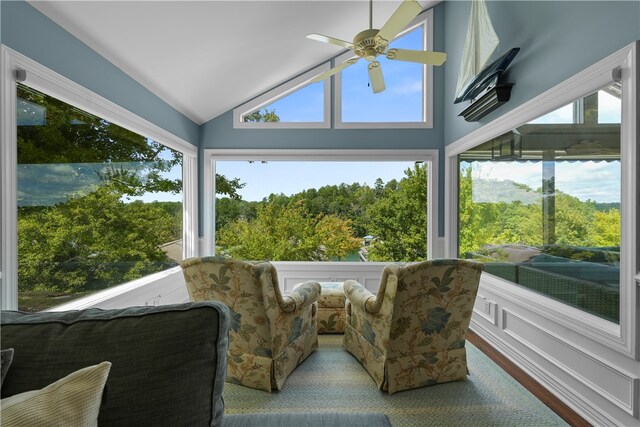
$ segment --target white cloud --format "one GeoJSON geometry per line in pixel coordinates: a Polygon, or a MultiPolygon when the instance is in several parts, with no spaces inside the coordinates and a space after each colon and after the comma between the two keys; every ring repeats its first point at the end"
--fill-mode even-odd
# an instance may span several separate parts
{"type": "MultiPolygon", "coordinates": [[[[583,200],[591,199],[600,202],[620,202],[621,185],[620,162],[591,161],[577,162],[556,162],[555,179],[556,189],[583,200]]],[[[527,185],[535,190],[542,186],[542,162],[477,162],[473,164],[472,177],[476,179],[506,181],[508,180],[527,185]]]]}

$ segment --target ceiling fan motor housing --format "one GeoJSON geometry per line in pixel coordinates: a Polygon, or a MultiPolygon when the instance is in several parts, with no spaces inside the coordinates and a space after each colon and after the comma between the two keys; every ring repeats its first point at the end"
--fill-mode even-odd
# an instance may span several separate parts
{"type": "Polygon", "coordinates": [[[354,46],[353,50],[355,54],[369,61],[373,61],[378,55],[384,52],[386,48],[386,44],[380,45],[375,41],[375,37],[378,33],[380,29],[368,29],[359,33],[354,37],[353,42],[354,46]]]}

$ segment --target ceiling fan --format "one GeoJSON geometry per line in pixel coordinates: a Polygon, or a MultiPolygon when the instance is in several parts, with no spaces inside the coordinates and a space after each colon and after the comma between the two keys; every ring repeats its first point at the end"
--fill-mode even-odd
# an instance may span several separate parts
{"type": "Polygon", "coordinates": [[[372,88],[374,93],[382,92],[385,88],[384,79],[380,63],[375,58],[383,53],[388,59],[434,65],[442,65],[445,61],[447,56],[444,52],[398,49],[387,49],[389,44],[423,9],[416,0],[404,0],[398,8],[381,29],[373,29],[373,0],[370,0],[369,17],[369,29],[360,32],[354,37],[353,43],[319,34],[308,34],[307,38],[349,49],[353,51],[357,58],[352,58],[312,79],[312,83],[321,81],[356,63],[362,58],[369,61],[368,72],[372,88]]]}

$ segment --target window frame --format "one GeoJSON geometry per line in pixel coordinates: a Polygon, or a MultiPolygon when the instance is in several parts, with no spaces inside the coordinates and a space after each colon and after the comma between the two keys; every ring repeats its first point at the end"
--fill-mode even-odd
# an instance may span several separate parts
{"type": "MultiPolygon", "coordinates": [[[[334,77],[334,100],[333,98],[334,125],[336,129],[360,129],[383,128],[421,128],[428,129],[433,128],[433,65],[427,65],[423,65],[422,82],[423,89],[422,112],[422,121],[416,122],[346,122],[342,121],[342,72],[337,73],[334,77]]],[[[423,29],[423,49],[429,51],[433,51],[433,9],[428,9],[412,21],[405,30],[398,34],[397,39],[421,26],[423,29]]],[[[355,56],[350,50],[334,58],[334,64],[337,65],[355,56]]]]}
{"type": "Polygon", "coordinates": [[[638,258],[637,211],[640,200],[635,189],[638,177],[637,169],[639,152],[637,147],[639,119],[635,116],[638,106],[638,71],[637,59],[640,42],[636,42],[611,55],[572,77],[447,146],[445,150],[445,256],[458,256],[458,155],[478,145],[572,102],[601,88],[615,79],[616,69],[621,69],[621,80],[623,85],[621,127],[621,247],[620,272],[620,315],[618,325],[535,292],[516,286],[509,281],[484,273],[481,286],[502,296],[517,305],[526,300],[527,309],[564,327],[595,340],[616,351],[636,359],[640,357],[638,350],[637,333],[634,326],[638,321],[637,305],[638,287],[638,258]]]}
{"type": "MultiPolygon", "coordinates": [[[[0,101],[2,108],[0,115],[0,135],[2,139],[0,146],[0,213],[3,218],[0,231],[0,269],[2,310],[14,310],[18,309],[17,244],[17,155],[16,95],[17,70],[26,70],[26,79],[20,81],[37,90],[145,137],[150,138],[174,150],[181,152],[183,156],[182,174],[183,184],[183,257],[197,256],[198,227],[197,186],[197,147],[133,113],[25,56],[3,45],[0,48],[0,101]]],[[[99,292],[77,300],[76,305],[89,306],[102,299],[99,292]]],[[[138,283],[149,283],[162,275],[163,271],[129,282],[129,287],[138,283]]],[[[110,289],[110,294],[125,293],[129,288],[118,285],[110,289]]]]}
{"type": "MultiPolygon", "coordinates": [[[[436,205],[438,200],[438,184],[439,150],[429,149],[399,150],[372,149],[360,150],[345,149],[341,150],[311,149],[307,150],[231,149],[205,149],[204,153],[203,218],[203,233],[201,252],[202,256],[215,254],[215,209],[214,205],[216,161],[248,160],[281,161],[359,161],[422,161],[428,163],[427,174],[427,227],[425,231],[427,239],[427,259],[431,259],[437,256],[435,252],[438,238],[438,210],[436,205]]],[[[329,269],[334,265],[342,265],[346,262],[316,261],[285,261],[289,264],[327,265],[329,269]]],[[[355,263],[359,264],[374,264],[372,263],[355,263]]]]}
{"type": "Polygon", "coordinates": [[[326,62],[292,79],[237,107],[233,111],[233,127],[236,129],[296,129],[331,128],[330,120],[331,90],[329,78],[324,80],[324,95],[323,118],[323,122],[243,122],[244,116],[249,114],[261,108],[269,105],[307,86],[314,77],[330,69],[330,62],[326,62]]]}

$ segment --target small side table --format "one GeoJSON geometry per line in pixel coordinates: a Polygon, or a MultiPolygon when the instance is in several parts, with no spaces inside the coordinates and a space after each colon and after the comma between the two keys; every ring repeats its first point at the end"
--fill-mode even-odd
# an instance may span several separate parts
{"type": "Polygon", "coordinates": [[[345,323],[345,307],[346,297],[343,290],[343,282],[319,282],[321,286],[321,294],[318,300],[318,333],[328,334],[329,333],[344,333],[345,323]]]}

